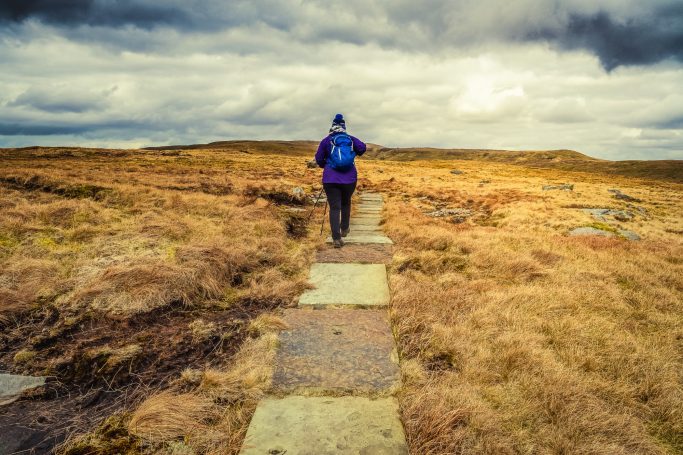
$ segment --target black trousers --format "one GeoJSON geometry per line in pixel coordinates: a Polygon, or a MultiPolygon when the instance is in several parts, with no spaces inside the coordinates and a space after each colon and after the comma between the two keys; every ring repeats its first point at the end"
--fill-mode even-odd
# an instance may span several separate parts
{"type": "Polygon", "coordinates": [[[330,208],[329,215],[332,238],[335,240],[341,239],[341,230],[345,230],[349,228],[351,205],[351,199],[356,187],[356,182],[348,184],[324,183],[323,185],[330,208]]]}

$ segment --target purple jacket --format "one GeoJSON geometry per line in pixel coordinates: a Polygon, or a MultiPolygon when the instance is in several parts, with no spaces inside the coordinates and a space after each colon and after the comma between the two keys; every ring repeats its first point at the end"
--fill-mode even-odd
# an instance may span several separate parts
{"type": "MultiPolygon", "coordinates": [[[[350,170],[343,172],[325,166],[327,158],[331,150],[331,139],[332,135],[327,135],[320,143],[315,156],[315,159],[320,168],[324,168],[322,180],[323,183],[334,183],[347,184],[357,182],[357,171],[355,165],[355,163],[350,170]]],[[[355,137],[348,135],[351,137],[353,144],[353,148],[357,156],[361,156],[366,150],[366,144],[355,137]]]]}

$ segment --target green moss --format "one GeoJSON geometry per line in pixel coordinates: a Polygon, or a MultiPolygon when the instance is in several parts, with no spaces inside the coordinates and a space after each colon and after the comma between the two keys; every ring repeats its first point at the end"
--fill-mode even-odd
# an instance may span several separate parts
{"type": "Polygon", "coordinates": [[[0,248],[12,248],[18,245],[19,243],[17,239],[7,234],[0,232],[0,248]]]}
{"type": "Polygon", "coordinates": [[[53,250],[57,249],[58,245],[56,241],[52,238],[47,236],[39,236],[34,239],[34,244],[42,248],[49,250],[53,250]]]}
{"type": "Polygon", "coordinates": [[[37,352],[29,350],[22,350],[20,351],[19,351],[15,354],[13,359],[16,364],[25,364],[29,362],[34,359],[37,355],[37,352]]]}
{"type": "Polygon", "coordinates": [[[594,222],[588,225],[588,226],[596,229],[614,233],[615,234],[619,234],[618,230],[612,226],[608,224],[600,222],[594,222]]]}

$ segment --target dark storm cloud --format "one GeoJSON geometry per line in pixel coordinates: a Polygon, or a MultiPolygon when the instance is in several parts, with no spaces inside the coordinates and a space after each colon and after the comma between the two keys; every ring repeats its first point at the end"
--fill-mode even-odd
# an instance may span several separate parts
{"type": "Polygon", "coordinates": [[[0,121],[0,136],[43,136],[66,135],[81,135],[94,132],[121,131],[130,134],[131,132],[146,131],[154,127],[148,123],[131,121],[129,120],[112,120],[103,122],[71,124],[61,124],[46,122],[29,122],[25,123],[7,122],[0,121]]]}
{"type": "Polygon", "coordinates": [[[668,58],[683,60],[683,6],[679,0],[654,0],[635,8],[629,3],[605,3],[606,8],[600,9],[587,0],[525,0],[507,5],[498,0],[458,1],[439,0],[413,1],[347,0],[342,6],[316,0],[302,2],[291,0],[168,0],[160,3],[150,0],[3,0],[0,4],[0,22],[21,23],[29,19],[62,28],[65,35],[80,41],[99,41],[106,45],[135,50],[160,50],[153,36],[141,40],[105,31],[127,26],[150,30],[162,25],[176,30],[208,34],[229,29],[262,25],[284,32],[291,43],[307,44],[334,41],[358,45],[376,43],[386,48],[429,53],[443,49],[457,49],[470,44],[491,41],[547,41],[558,48],[567,50],[584,49],[596,55],[608,71],[620,66],[652,64],[668,58]],[[78,25],[100,27],[98,31],[91,29],[79,30],[78,25]]]}
{"type": "Polygon", "coordinates": [[[0,4],[0,21],[15,22],[21,22],[31,18],[50,24],[70,26],[83,24],[87,25],[116,26],[131,25],[145,28],[160,24],[181,25],[188,21],[189,17],[184,10],[177,8],[160,6],[132,0],[113,1],[109,0],[3,0],[0,4]]]}
{"type": "Polygon", "coordinates": [[[528,39],[544,39],[566,49],[587,49],[596,55],[605,69],[610,71],[619,66],[652,64],[670,57],[683,62],[683,5],[676,5],[659,9],[651,15],[622,21],[616,20],[604,11],[591,15],[572,14],[564,27],[558,30],[544,30],[527,34],[528,39]]]}
{"type": "Polygon", "coordinates": [[[106,91],[95,92],[79,89],[60,87],[33,87],[27,90],[20,95],[13,101],[9,103],[9,106],[16,107],[24,107],[37,109],[44,112],[55,113],[81,113],[103,109],[107,104],[107,96],[111,93],[116,90],[116,88],[106,91]]]}
{"type": "Polygon", "coordinates": [[[80,134],[90,131],[89,127],[70,125],[38,125],[11,123],[0,123],[0,135],[9,136],[20,136],[24,135],[29,136],[44,136],[51,135],[74,134],[80,134]]]}

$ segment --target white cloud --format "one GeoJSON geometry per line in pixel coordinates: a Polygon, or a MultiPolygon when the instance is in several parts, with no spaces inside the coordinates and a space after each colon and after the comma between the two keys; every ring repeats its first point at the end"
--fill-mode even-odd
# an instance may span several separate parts
{"type": "MultiPolygon", "coordinates": [[[[502,28],[510,36],[528,28],[561,26],[570,10],[592,14],[598,11],[592,2],[574,0],[562,4],[527,0],[514,6],[490,0],[419,4],[399,1],[386,8],[379,1],[366,4],[366,14],[359,14],[361,2],[352,0],[342,14],[332,16],[327,3],[271,4],[273,14],[261,18],[255,5],[246,9],[224,29],[209,27],[207,31],[187,30],[163,26],[155,28],[80,26],[65,30],[31,20],[0,37],[0,145],[63,144],[110,146],[139,146],[235,139],[316,139],[325,134],[334,113],[343,112],[353,133],[368,141],[393,146],[422,146],[533,149],[571,148],[604,158],[683,158],[683,138],[680,133],[683,99],[677,94],[683,83],[683,69],[675,63],[619,68],[607,74],[596,57],[587,51],[559,52],[543,42],[489,42],[484,37],[502,28]]],[[[631,0],[603,4],[618,17],[635,14],[643,5],[631,0]]]]}

